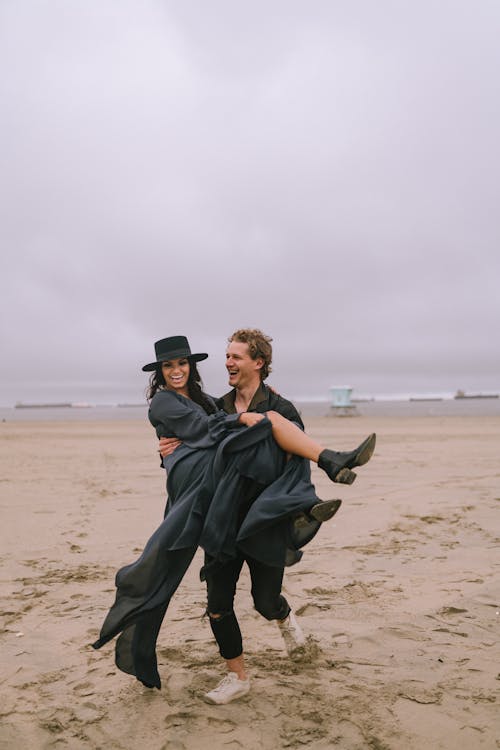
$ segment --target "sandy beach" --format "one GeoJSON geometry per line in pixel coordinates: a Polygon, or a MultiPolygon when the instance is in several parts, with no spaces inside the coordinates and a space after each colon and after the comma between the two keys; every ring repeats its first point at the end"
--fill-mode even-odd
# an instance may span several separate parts
{"type": "Polygon", "coordinates": [[[251,695],[227,706],[208,706],[200,696],[222,676],[222,663],[205,618],[205,589],[198,576],[201,554],[196,558],[173,601],[158,642],[163,691],[149,690],[114,667],[112,643],[97,652],[90,647],[114,598],[115,569],[135,559],[162,516],[165,499],[164,473],[159,466],[153,430],[146,421],[70,422],[0,422],[2,652],[0,749],[50,748],[128,750],[147,746],[148,750],[275,750],[279,748],[414,750],[496,749],[500,747],[499,674],[500,574],[498,507],[500,502],[500,417],[361,417],[349,419],[315,418],[307,420],[307,431],[330,447],[350,448],[372,430],[379,434],[376,454],[352,487],[334,485],[315,467],[313,474],[321,498],[342,497],[343,507],[307,547],[302,562],[286,571],[284,589],[309,638],[308,658],[295,664],[288,659],[276,627],[256,614],[252,607],[246,571],[240,582],[237,604],[252,680],[251,695]]]}

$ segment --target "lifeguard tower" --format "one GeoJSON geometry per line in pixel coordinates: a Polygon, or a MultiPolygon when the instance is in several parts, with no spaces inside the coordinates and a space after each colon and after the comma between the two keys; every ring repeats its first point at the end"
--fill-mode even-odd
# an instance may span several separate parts
{"type": "Polygon", "coordinates": [[[331,386],[329,390],[331,395],[330,416],[358,416],[359,412],[355,404],[354,405],[351,401],[352,386],[331,386]]]}

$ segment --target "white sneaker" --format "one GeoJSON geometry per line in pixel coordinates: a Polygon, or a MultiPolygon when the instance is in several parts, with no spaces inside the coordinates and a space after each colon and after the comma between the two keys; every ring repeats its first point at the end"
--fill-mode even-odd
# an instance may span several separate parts
{"type": "Polygon", "coordinates": [[[306,643],[306,639],[304,634],[292,611],[291,610],[288,616],[284,621],[278,621],[278,625],[282,634],[287,652],[290,657],[292,657],[302,650],[306,643]]]}
{"type": "Polygon", "coordinates": [[[226,704],[247,694],[250,689],[250,679],[240,680],[235,672],[229,672],[213,690],[204,695],[204,699],[208,702],[214,704],[226,704]]]}

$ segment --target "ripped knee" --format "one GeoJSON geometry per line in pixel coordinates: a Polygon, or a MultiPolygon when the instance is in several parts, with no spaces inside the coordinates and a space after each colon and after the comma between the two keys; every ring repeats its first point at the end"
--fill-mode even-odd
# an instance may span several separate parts
{"type": "Polygon", "coordinates": [[[217,620],[219,621],[231,616],[232,615],[234,615],[234,610],[222,611],[223,612],[214,613],[210,612],[207,607],[205,613],[210,619],[211,620],[217,620]]]}

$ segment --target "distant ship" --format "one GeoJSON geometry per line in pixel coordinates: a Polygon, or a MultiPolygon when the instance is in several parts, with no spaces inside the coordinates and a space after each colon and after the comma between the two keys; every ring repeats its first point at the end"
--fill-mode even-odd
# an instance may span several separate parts
{"type": "Polygon", "coordinates": [[[409,398],[409,401],[414,402],[419,401],[426,401],[424,402],[433,401],[442,401],[443,399],[442,397],[424,396],[415,396],[409,398]]]}
{"type": "Polygon", "coordinates": [[[27,409],[50,408],[89,408],[92,406],[85,402],[73,402],[39,403],[30,403],[16,402],[15,407],[17,409],[27,409]]]}
{"type": "Polygon", "coordinates": [[[71,408],[72,404],[68,402],[48,403],[36,403],[28,404],[20,402],[16,402],[15,407],[17,409],[47,408],[71,408]]]}
{"type": "Polygon", "coordinates": [[[456,399],[486,399],[499,398],[499,394],[487,393],[472,393],[468,394],[463,391],[464,390],[458,389],[454,397],[456,399]]]}

